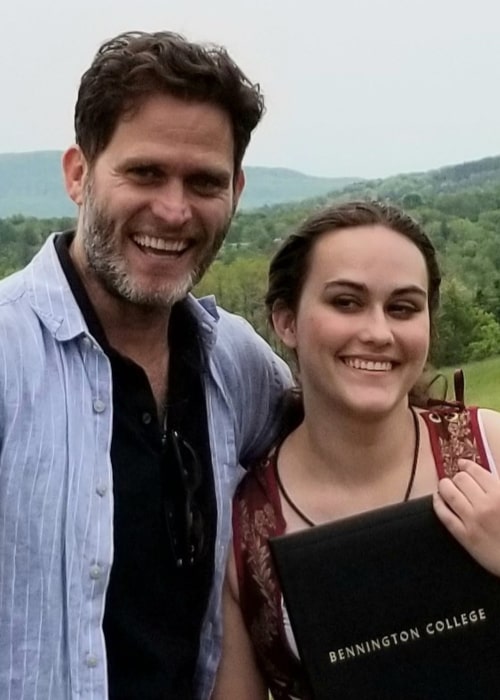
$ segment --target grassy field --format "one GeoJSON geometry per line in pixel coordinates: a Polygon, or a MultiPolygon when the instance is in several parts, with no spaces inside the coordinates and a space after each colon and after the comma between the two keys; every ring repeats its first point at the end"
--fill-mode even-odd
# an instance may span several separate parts
{"type": "MultiPolygon", "coordinates": [[[[495,409],[500,411],[500,356],[477,362],[471,363],[461,366],[464,372],[465,380],[465,403],[469,405],[475,405],[495,409]]],[[[453,394],[453,384],[452,377],[454,368],[441,370],[448,377],[450,389],[449,393],[453,394]]]]}

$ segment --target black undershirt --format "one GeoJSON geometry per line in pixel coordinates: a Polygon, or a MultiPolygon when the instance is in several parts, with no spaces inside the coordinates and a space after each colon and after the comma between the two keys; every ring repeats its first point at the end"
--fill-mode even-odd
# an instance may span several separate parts
{"type": "Polygon", "coordinates": [[[206,546],[201,560],[189,568],[177,568],[166,525],[165,498],[181,503],[182,495],[173,492],[175,485],[165,486],[171,455],[162,443],[162,430],[150,384],[143,369],[110,346],[94,309],[69,255],[69,246],[74,233],[67,232],[56,237],[55,245],[63,269],[90,331],[111,360],[113,381],[113,430],[111,452],[114,500],[114,558],[107,595],[103,627],[107,651],[110,700],[190,700],[193,696],[193,678],[198,651],[201,626],[208,600],[213,574],[216,508],[204,393],[201,379],[203,356],[198,340],[196,324],[182,303],[173,306],[169,324],[170,361],[168,383],[167,422],[169,429],[175,429],[194,449],[201,460],[203,479],[196,498],[203,516],[206,546]]]}

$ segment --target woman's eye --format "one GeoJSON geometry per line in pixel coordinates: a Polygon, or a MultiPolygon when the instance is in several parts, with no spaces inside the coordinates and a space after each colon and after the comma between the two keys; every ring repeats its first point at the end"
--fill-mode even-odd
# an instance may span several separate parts
{"type": "Polygon", "coordinates": [[[359,300],[355,298],[351,297],[337,297],[332,300],[332,305],[336,308],[342,311],[354,311],[360,308],[361,304],[359,300]]]}
{"type": "Polygon", "coordinates": [[[407,318],[413,315],[420,310],[414,305],[409,303],[393,303],[389,308],[391,315],[401,318],[407,318]]]}

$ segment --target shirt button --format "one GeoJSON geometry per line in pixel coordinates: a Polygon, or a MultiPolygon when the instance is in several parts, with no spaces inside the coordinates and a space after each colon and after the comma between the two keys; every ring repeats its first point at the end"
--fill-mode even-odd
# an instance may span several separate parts
{"type": "Polygon", "coordinates": [[[106,407],[105,403],[101,400],[96,398],[93,402],[93,407],[95,412],[97,413],[101,413],[105,411],[106,407]]]}
{"type": "Polygon", "coordinates": [[[98,664],[98,660],[96,656],[91,654],[87,654],[85,662],[88,668],[95,668],[98,664]]]}
{"type": "Polygon", "coordinates": [[[94,580],[98,580],[101,576],[102,572],[101,567],[97,565],[95,565],[90,568],[90,578],[94,580]]]}
{"type": "Polygon", "coordinates": [[[101,497],[105,496],[105,495],[107,492],[107,486],[103,484],[99,484],[96,488],[96,493],[101,497]]]}
{"type": "Polygon", "coordinates": [[[148,425],[151,423],[152,419],[152,415],[148,412],[144,412],[142,415],[142,421],[144,425],[148,425]]]}

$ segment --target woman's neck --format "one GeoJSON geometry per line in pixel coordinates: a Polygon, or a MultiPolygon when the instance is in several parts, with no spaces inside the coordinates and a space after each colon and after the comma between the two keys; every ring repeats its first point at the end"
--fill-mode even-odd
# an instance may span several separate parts
{"type": "Polygon", "coordinates": [[[405,400],[389,414],[375,418],[367,416],[351,415],[346,411],[339,412],[329,411],[327,421],[306,411],[306,419],[283,443],[278,459],[279,474],[288,493],[301,509],[316,523],[327,521],[404,499],[411,476],[415,457],[416,441],[414,420],[405,400]]]}
{"type": "Polygon", "coordinates": [[[378,417],[354,415],[345,411],[329,412],[327,419],[306,413],[306,418],[296,431],[295,439],[297,447],[301,444],[313,459],[312,463],[320,478],[331,478],[332,473],[341,480],[347,481],[366,480],[372,474],[380,476],[381,470],[390,469],[392,463],[399,462],[399,453],[408,451],[408,446],[412,446],[414,434],[413,419],[406,402],[388,414],[378,417]]]}

